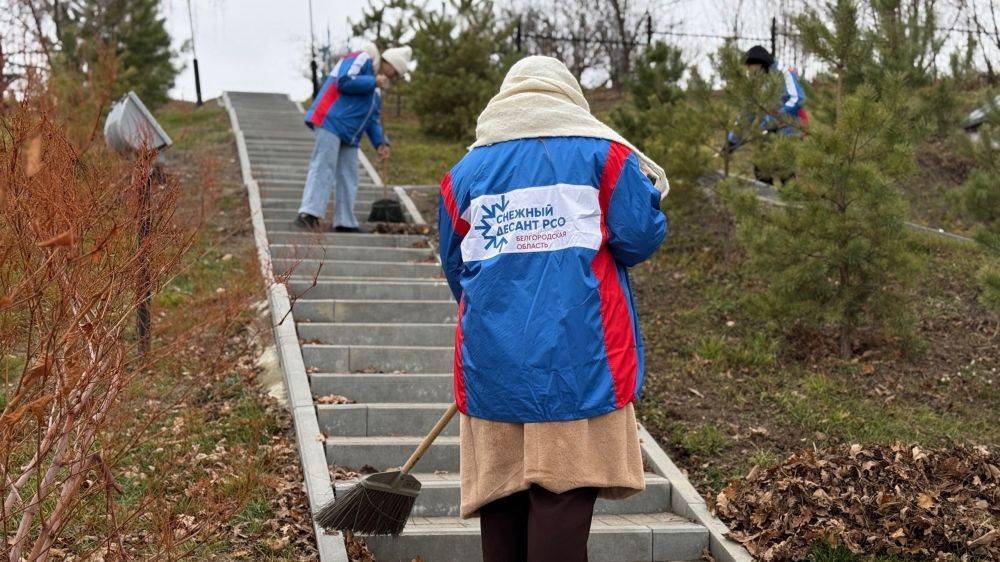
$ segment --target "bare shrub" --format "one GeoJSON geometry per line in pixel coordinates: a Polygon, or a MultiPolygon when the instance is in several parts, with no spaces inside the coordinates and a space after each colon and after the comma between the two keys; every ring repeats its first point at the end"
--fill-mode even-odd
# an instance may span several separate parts
{"type": "Polygon", "coordinates": [[[74,142],[69,135],[89,127],[51,120],[54,98],[44,94],[28,96],[0,120],[0,359],[4,404],[0,417],[0,521],[10,560],[44,560],[87,495],[105,495],[107,528],[112,535],[118,526],[114,498],[120,490],[110,465],[119,452],[102,441],[123,419],[114,412],[120,397],[133,380],[172,346],[143,357],[136,352],[135,312],[144,295],[157,292],[177,269],[196,231],[173,220],[179,191],[171,181],[156,182],[148,192],[156,156],[149,151],[126,163],[93,146],[93,135],[83,135],[74,142]]]}

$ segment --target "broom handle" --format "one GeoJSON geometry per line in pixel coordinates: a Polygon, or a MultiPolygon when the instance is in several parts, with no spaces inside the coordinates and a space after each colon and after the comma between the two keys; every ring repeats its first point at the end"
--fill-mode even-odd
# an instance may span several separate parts
{"type": "Polygon", "coordinates": [[[409,472],[447,425],[454,416],[458,409],[457,403],[452,403],[447,410],[441,417],[426,437],[422,441],[403,466],[400,472],[405,474],[409,472]]]}

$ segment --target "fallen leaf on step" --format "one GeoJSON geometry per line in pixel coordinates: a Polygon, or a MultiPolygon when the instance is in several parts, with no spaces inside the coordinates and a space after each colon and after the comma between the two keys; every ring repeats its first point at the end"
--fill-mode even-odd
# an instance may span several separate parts
{"type": "Polygon", "coordinates": [[[344,396],[332,394],[331,395],[327,395],[314,398],[315,403],[320,404],[351,404],[356,402],[344,396]]]}

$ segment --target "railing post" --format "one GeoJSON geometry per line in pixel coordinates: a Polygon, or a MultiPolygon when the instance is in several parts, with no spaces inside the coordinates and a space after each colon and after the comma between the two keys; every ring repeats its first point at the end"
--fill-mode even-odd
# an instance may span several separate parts
{"type": "Polygon", "coordinates": [[[770,33],[770,38],[771,56],[776,58],[776,42],[777,28],[776,17],[772,17],[770,33]]]}
{"type": "Polygon", "coordinates": [[[521,53],[522,49],[522,30],[523,16],[519,16],[517,25],[516,29],[515,42],[516,50],[521,53]]]}

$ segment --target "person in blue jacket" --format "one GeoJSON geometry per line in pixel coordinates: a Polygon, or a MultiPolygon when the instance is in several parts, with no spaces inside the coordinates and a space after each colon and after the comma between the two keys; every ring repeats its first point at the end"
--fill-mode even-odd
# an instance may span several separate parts
{"type": "Polygon", "coordinates": [[[410,47],[388,49],[380,56],[373,44],[367,43],[362,50],[347,54],[333,68],[305,116],[305,124],[315,131],[316,138],[298,216],[294,223],[297,227],[312,230],[320,229],[320,220],[325,216],[330,193],[335,189],[332,230],[339,232],[357,232],[361,230],[353,209],[358,186],[358,151],[362,135],[366,134],[382,159],[390,156],[389,141],[383,132],[380,116],[382,91],[388,88],[393,80],[405,73],[411,57],[410,47]]]}
{"type": "Polygon", "coordinates": [[[576,80],[561,62],[548,57],[529,57],[512,66],[500,90],[478,119],[476,144],[442,179],[439,224],[441,263],[458,308],[454,356],[454,392],[460,413],[462,516],[479,513],[485,561],[552,560],[583,561],[596,497],[620,498],[643,489],[643,470],[632,403],[640,396],[644,374],[643,344],[628,270],[652,256],[666,236],[666,220],[659,207],[666,184],[662,169],[592,116],[576,80]],[[658,177],[659,190],[647,175],[658,177]]]}
{"type": "MultiPolygon", "coordinates": [[[[750,48],[746,53],[744,61],[750,72],[779,73],[783,84],[781,97],[775,105],[776,114],[769,113],[759,117],[759,128],[767,134],[779,134],[789,136],[800,136],[807,121],[805,106],[806,96],[795,70],[779,64],[766,48],[758,45],[750,48]]],[[[726,151],[732,151],[739,147],[743,141],[736,133],[730,132],[727,136],[726,151]]],[[[755,177],[766,183],[772,183],[773,178],[754,164],[755,177]]]]}

